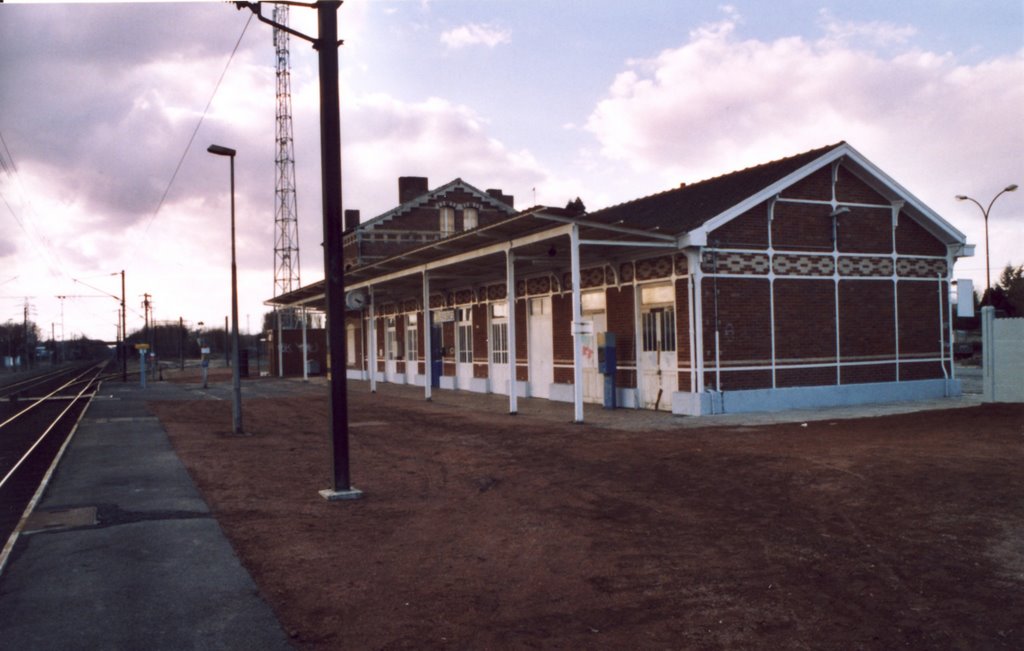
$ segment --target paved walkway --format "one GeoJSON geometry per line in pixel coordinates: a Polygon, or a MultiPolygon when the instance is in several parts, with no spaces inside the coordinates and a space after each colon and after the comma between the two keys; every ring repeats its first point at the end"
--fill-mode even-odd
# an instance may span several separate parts
{"type": "Polygon", "coordinates": [[[260,598],[256,585],[241,564],[172,447],[160,422],[147,411],[144,400],[215,398],[215,393],[165,383],[151,383],[144,392],[134,383],[107,382],[86,413],[41,502],[18,539],[0,579],[0,649],[287,649],[292,648],[269,606],[260,598]]]}
{"type": "MultiPolygon", "coordinates": [[[[587,426],[639,431],[702,428],[720,426],[751,426],[778,423],[790,423],[872,417],[928,410],[967,407],[981,404],[980,387],[978,393],[973,393],[971,381],[964,378],[964,396],[926,400],[787,411],[713,415],[697,417],[676,416],[664,411],[625,409],[606,410],[597,404],[585,403],[583,421],[587,426]]],[[[507,395],[478,393],[467,391],[433,389],[431,402],[438,405],[484,410],[493,413],[509,413],[509,399],[507,395]]],[[[573,422],[574,408],[571,403],[541,399],[519,398],[517,402],[517,415],[559,422],[573,422]]],[[[401,399],[424,400],[423,386],[376,382],[376,395],[401,399]]],[[[359,400],[360,396],[370,394],[369,381],[348,381],[349,400],[359,400]]],[[[311,383],[326,383],[322,378],[312,378],[311,383]]]]}

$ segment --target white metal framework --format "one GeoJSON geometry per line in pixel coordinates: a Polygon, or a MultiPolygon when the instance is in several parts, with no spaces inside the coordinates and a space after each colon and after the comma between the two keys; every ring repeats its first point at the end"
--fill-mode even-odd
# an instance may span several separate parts
{"type": "MultiPolygon", "coordinates": [[[[275,201],[274,296],[283,295],[301,286],[295,179],[295,171],[290,84],[289,35],[285,30],[274,28],[273,35],[276,58],[276,168],[275,201]]],[[[299,323],[294,309],[285,309],[279,313],[280,323],[279,328],[294,328],[299,323]]],[[[276,4],[273,11],[273,21],[287,27],[288,19],[288,5],[276,4]]]]}

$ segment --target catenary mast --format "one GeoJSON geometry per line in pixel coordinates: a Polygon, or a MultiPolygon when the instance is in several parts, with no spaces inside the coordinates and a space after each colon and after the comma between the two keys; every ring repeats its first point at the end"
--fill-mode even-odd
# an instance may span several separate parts
{"type": "MultiPolygon", "coordinates": [[[[274,297],[282,295],[301,286],[295,179],[294,150],[290,83],[289,36],[284,30],[274,27],[273,36],[276,58],[276,172],[275,195],[274,297]]],[[[273,21],[285,27],[288,23],[288,5],[274,4],[273,21]]],[[[298,324],[294,310],[285,310],[280,313],[280,328],[296,328],[298,324]]]]}

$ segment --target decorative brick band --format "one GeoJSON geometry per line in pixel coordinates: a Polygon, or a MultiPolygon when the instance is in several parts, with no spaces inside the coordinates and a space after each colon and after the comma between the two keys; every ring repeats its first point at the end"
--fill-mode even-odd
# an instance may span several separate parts
{"type": "Polygon", "coordinates": [[[488,300],[499,300],[507,297],[507,289],[506,285],[500,284],[498,285],[491,285],[486,288],[486,296],[488,300]]]}
{"type": "Polygon", "coordinates": [[[909,257],[901,257],[897,259],[897,275],[903,277],[934,277],[939,275],[945,276],[947,272],[947,265],[946,260],[940,259],[919,258],[909,257]]]}
{"type": "Polygon", "coordinates": [[[625,283],[632,282],[635,277],[634,266],[632,262],[627,262],[620,265],[619,271],[621,282],[625,283]]]}
{"type": "Polygon", "coordinates": [[[717,253],[717,265],[714,252],[704,252],[702,256],[701,265],[702,270],[707,273],[746,275],[768,275],[770,267],[769,256],[765,253],[717,253]]]}
{"type": "MultiPolygon", "coordinates": [[[[581,270],[581,289],[600,287],[605,284],[605,271],[603,267],[598,267],[581,270]]],[[[571,276],[570,272],[563,274],[562,283],[567,289],[572,287],[571,276]]]]}
{"type": "Polygon", "coordinates": [[[642,260],[636,262],[636,279],[642,281],[669,277],[672,273],[673,269],[673,260],[671,256],[660,256],[660,257],[642,260]]]}
{"type": "Polygon", "coordinates": [[[551,291],[551,282],[548,276],[536,278],[531,278],[526,281],[526,290],[528,295],[546,294],[551,291]]]}
{"type": "Polygon", "coordinates": [[[773,270],[776,275],[812,276],[832,276],[835,268],[832,256],[778,254],[773,257],[773,270]]]}
{"type": "Polygon", "coordinates": [[[838,265],[839,275],[844,276],[877,277],[887,277],[892,275],[893,266],[891,257],[863,257],[841,256],[838,265]]]}
{"type": "Polygon", "coordinates": [[[677,254],[675,258],[675,271],[677,275],[686,275],[688,271],[688,263],[686,255],[682,254],[677,254]]]}
{"type": "Polygon", "coordinates": [[[472,290],[460,290],[455,293],[454,301],[456,305],[468,304],[474,302],[474,294],[472,290]]]}

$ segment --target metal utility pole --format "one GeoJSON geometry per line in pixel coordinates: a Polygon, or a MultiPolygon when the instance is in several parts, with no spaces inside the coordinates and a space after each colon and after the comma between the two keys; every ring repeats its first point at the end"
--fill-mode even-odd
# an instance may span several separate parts
{"type": "Polygon", "coordinates": [[[238,8],[248,7],[262,21],[312,43],[318,54],[320,97],[322,189],[326,304],[326,322],[329,364],[331,371],[329,386],[329,417],[332,452],[332,487],[319,492],[328,500],[356,499],[362,496],[362,492],[352,487],[349,469],[348,421],[347,403],[343,240],[339,74],[338,57],[337,14],[341,1],[322,1],[314,3],[284,2],[279,4],[316,8],[318,17],[318,37],[313,38],[264,17],[259,2],[235,2],[238,8]]]}
{"type": "Polygon", "coordinates": [[[144,308],[144,342],[152,344],[150,337],[150,308],[151,310],[150,294],[144,293],[144,300],[142,305],[144,308]]]}
{"type": "MultiPolygon", "coordinates": [[[[301,286],[300,274],[299,237],[297,223],[297,200],[295,182],[295,169],[290,76],[289,35],[286,30],[288,23],[289,7],[285,4],[274,4],[273,21],[282,27],[275,26],[273,36],[276,58],[276,137],[275,228],[276,236],[274,250],[274,297],[285,294],[301,286]]],[[[284,328],[295,328],[295,309],[278,310],[284,328]]]]}
{"type": "Polygon", "coordinates": [[[126,318],[125,283],[125,272],[121,269],[121,299],[120,308],[121,314],[121,344],[122,378],[123,382],[127,383],[127,358],[128,354],[127,345],[126,318]]]}

